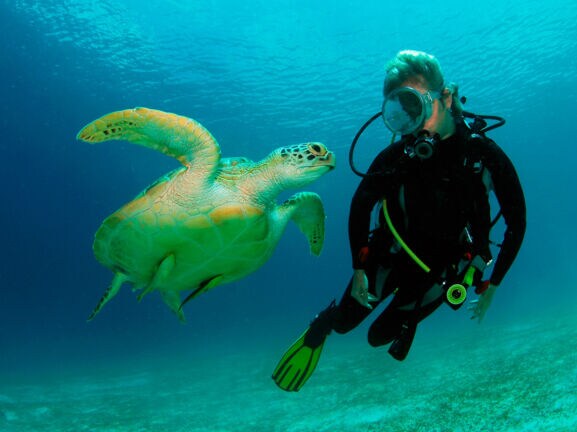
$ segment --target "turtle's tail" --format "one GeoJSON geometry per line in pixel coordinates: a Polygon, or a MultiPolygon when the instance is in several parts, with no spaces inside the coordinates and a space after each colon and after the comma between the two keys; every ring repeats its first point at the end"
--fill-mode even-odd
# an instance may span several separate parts
{"type": "Polygon", "coordinates": [[[118,292],[122,284],[127,281],[127,276],[121,273],[116,273],[114,278],[97,305],[90,315],[87,320],[88,322],[92,321],[97,314],[98,314],[105,304],[111,300],[118,292]]]}

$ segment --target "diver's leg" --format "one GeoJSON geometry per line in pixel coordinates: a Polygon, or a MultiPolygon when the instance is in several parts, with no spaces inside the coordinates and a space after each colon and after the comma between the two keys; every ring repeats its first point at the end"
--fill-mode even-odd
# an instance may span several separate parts
{"type": "MultiPolygon", "coordinates": [[[[325,340],[332,330],[341,333],[345,333],[355,327],[369,314],[370,310],[361,305],[350,296],[352,285],[352,278],[339,304],[334,301],[316,316],[302,335],[289,348],[282,357],[272,374],[272,378],[279,387],[286,391],[299,391],[313,373],[320,359],[325,340]]],[[[369,290],[374,291],[374,272],[368,271],[367,275],[369,282],[369,290]]]]}
{"type": "Polygon", "coordinates": [[[398,309],[390,304],[386,308],[373,323],[370,327],[368,333],[368,341],[371,346],[376,347],[382,346],[390,343],[399,336],[403,322],[408,318],[409,314],[406,312],[398,309]]]}
{"type": "Polygon", "coordinates": [[[351,278],[344,293],[338,304],[335,308],[331,316],[331,328],[340,334],[344,334],[350,331],[356,327],[370,314],[371,310],[363,306],[351,296],[352,284],[352,280],[351,278]]]}
{"type": "MultiPolygon", "coordinates": [[[[443,303],[443,297],[439,296],[425,304],[421,304],[422,298],[418,298],[423,295],[413,293],[423,292],[416,288],[411,296],[403,295],[397,295],[371,326],[368,333],[369,343],[374,347],[385,345],[392,342],[388,352],[396,359],[400,361],[405,359],[411,347],[416,331],[418,323],[427,317],[443,303]]],[[[407,289],[400,289],[401,292],[407,293],[407,289]]]]}
{"type": "Polygon", "coordinates": [[[417,322],[420,322],[426,318],[434,312],[440,306],[444,303],[444,298],[445,297],[441,296],[425,305],[420,307],[417,313],[417,322]]]}
{"type": "Polygon", "coordinates": [[[414,311],[404,313],[410,315],[401,321],[401,326],[398,337],[393,341],[388,351],[392,357],[400,361],[405,359],[411,347],[417,328],[417,324],[428,316],[442,304],[444,299],[440,296],[425,305],[419,305],[418,302],[414,311]]]}
{"type": "MultiPolygon", "coordinates": [[[[343,295],[337,306],[331,315],[331,325],[333,330],[340,334],[346,333],[357,327],[372,311],[358,302],[351,294],[352,288],[352,277],[343,295]]],[[[372,303],[375,308],[383,299],[391,293],[381,286],[384,285],[388,271],[383,269],[376,264],[366,269],[366,273],[368,282],[368,292],[380,300],[372,303]]]]}
{"type": "Polygon", "coordinates": [[[418,302],[415,310],[414,306],[408,309],[404,309],[396,297],[371,325],[368,334],[368,340],[371,345],[375,347],[381,346],[392,343],[388,351],[394,358],[400,361],[405,359],[409,351],[416,332],[417,324],[418,302]]]}
{"type": "MultiPolygon", "coordinates": [[[[338,305],[333,300],[326,309],[322,310],[311,322],[305,336],[305,344],[312,347],[320,346],[332,330],[340,334],[344,334],[355,328],[370,314],[371,310],[363,306],[355,299],[351,296],[352,284],[352,277],[338,305]]],[[[375,283],[377,279],[377,269],[375,265],[374,267],[367,268],[366,272],[369,285],[369,292],[374,295],[376,291],[375,283]]]]}
{"type": "Polygon", "coordinates": [[[392,289],[398,288],[392,301],[373,323],[370,328],[368,334],[369,343],[376,347],[392,343],[389,352],[396,360],[404,360],[409,352],[416,330],[417,324],[420,320],[429,315],[441,302],[429,302],[423,310],[424,293],[429,293],[432,284],[430,276],[421,272],[416,272],[409,266],[400,265],[391,272],[383,290],[390,293],[392,289]]]}
{"type": "Polygon", "coordinates": [[[409,299],[402,299],[402,292],[397,288],[404,286],[406,279],[410,278],[410,273],[407,273],[405,267],[398,266],[391,270],[383,282],[382,291],[382,299],[395,292],[395,295],[389,304],[371,325],[368,332],[368,341],[371,346],[378,347],[392,342],[399,335],[402,323],[408,316],[407,312],[400,309],[401,301],[409,303],[409,299]]]}

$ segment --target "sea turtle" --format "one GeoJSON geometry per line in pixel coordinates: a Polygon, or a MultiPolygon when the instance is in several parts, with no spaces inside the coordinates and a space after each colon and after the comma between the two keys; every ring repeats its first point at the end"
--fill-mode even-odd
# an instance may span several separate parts
{"type": "Polygon", "coordinates": [[[313,142],[278,148],[261,161],[255,162],[243,157],[221,159],[219,145],[210,132],[195,120],[174,114],[145,108],[136,108],[111,113],[85,126],[76,137],[90,144],[112,140],[124,140],[160,151],[179,160],[182,166],[162,177],[106,219],[96,233],[93,248],[96,259],[114,272],[114,278],[88,320],[93,319],[103,306],[115,296],[124,282],[132,283],[134,290],[142,290],[139,299],[155,290],[159,291],[165,303],[184,321],[182,306],[187,301],[221,284],[237,280],[255,271],[268,260],[279,241],[289,220],[293,220],[308,239],[312,254],[319,255],[323,246],[325,214],[320,197],[312,192],[299,192],[279,205],[274,200],[285,189],[305,186],[335,167],[335,156],[321,143],[313,142]],[[180,291],[192,291],[183,302],[180,296],[180,291]]]}

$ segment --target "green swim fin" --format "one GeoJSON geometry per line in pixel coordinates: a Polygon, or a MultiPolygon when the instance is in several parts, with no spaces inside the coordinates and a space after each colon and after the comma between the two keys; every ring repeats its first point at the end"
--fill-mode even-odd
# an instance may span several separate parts
{"type": "Polygon", "coordinates": [[[321,344],[315,347],[307,345],[307,337],[310,329],[307,329],[301,336],[287,351],[282,357],[273,373],[272,377],[276,384],[282,389],[286,391],[299,391],[313,373],[318,363],[324,344],[326,336],[322,339],[321,344]]]}
{"type": "Polygon", "coordinates": [[[328,308],[321,312],[313,321],[308,329],[291,346],[282,357],[274,371],[272,377],[276,384],[282,389],[286,391],[299,391],[313,373],[319,361],[326,338],[331,333],[331,312],[336,309],[334,300],[328,308]]]}

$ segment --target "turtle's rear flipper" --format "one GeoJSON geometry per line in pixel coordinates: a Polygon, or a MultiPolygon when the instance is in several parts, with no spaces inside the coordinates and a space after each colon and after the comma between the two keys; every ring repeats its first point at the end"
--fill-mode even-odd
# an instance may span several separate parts
{"type": "Polygon", "coordinates": [[[182,309],[185,304],[192,299],[218,285],[224,277],[219,275],[202,282],[199,287],[186,297],[184,301],[181,301],[178,292],[173,290],[161,290],[161,295],[163,300],[178,317],[183,324],[185,320],[184,314],[182,309]]]}
{"type": "Polygon", "coordinates": [[[98,314],[105,304],[111,300],[118,292],[121,286],[128,279],[125,275],[121,273],[116,273],[114,278],[97,305],[90,315],[87,320],[88,322],[92,320],[98,314]]]}
{"type": "Polygon", "coordinates": [[[182,308],[186,303],[199,295],[204,293],[215,287],[220,284],[223,278],[223,275],[218,275],[206,280],[201,283],[199,287],[186,297],[179,306],[179,310],[182,310],[182,308]]]}
{"type": "Polygon", "coordinates": [[[181,304],[181,300],[178,291],[168,290],[161,290],[160,292],[163,300],[176,315],[181,323],[185,323],[185,317],[183,312],[180,306],[181,304]]]}

